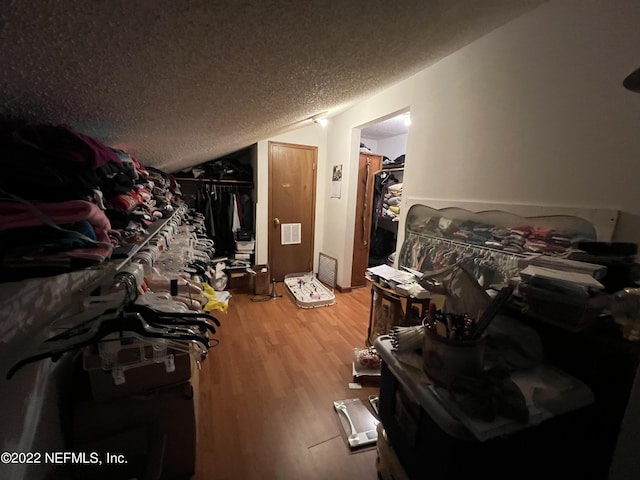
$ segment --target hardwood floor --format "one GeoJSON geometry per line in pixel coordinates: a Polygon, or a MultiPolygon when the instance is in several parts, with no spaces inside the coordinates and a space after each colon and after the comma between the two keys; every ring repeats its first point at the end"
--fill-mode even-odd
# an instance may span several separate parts
{"type": "Polygon", "coordinates": [[[348,383],[353,381],[351,362],[354,348],[364,348],[368,324],[370,288],[356,289],[348,293],[336,293],[337,303],[332,306],[309,309],[298,308],[282,283],[277,283],[277,290],[282,297],[260,302],[251,302],[251,295],[233,291],[227,313],[214,312],[222,324],[215,337],[220,343],[211,350],[200,371],[197,466],[194,480],[305,479],[358,480],[377,479],[375,449],[351,453],[341,432],[341,427],[332,401],[358,397],[369,407],[368,396],[379,392],[377,387],[365,386],[360,390],[349,390],[348,383]]]}

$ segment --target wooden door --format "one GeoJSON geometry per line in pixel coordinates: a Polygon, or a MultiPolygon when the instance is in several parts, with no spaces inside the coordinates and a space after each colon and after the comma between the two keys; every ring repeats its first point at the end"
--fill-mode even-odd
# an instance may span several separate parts
{"type": "Polygon", "coordinates": [[[369,252],[369,244],[371,232],[372,206],[374,187],[374,176],[377,171],[381,170],[382,166],[382,156],[360,153],[359,157],[358,176],[358,182],[356,204],[356,214],[354,230],[353,257],[351,280],[351,287],[359,287],[365,285],[365,273],[368,266],[369,252]]]}
{"type": "Polygon", "coordinates": [[[269,142],[269,265],[274,279],[281,282],[286,274],[294,273],[311,272],[313,268],[316,180],[317,147],[269,142]]]}

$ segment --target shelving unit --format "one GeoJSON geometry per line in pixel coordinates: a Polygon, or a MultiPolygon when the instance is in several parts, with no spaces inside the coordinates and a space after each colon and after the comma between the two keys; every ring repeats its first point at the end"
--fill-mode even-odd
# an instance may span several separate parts
{"type": "MultiPolygon", "coordinates": [[[[254,182],[249,180],[223,179],[208,177],[193,178],[189,177],[175,177],[181,188],[183,199],[193,208],[206,215],[210,204],[215,204],[218,200],[210,201],[210,197],[217,199],[230,194],[237,198],[249,196],[252,207],[253,213],[250,217],[250,226],[245,229],[251,232],[251,240],[255,235],[255,203],[253,199],[255,186],[254,182]]],[[[219,254],[233,259],[235,250],[232,240],[227,236],[226,228],[221,229],[223,233],[221,238],[217,238],[215,232],[219,230],[217,226],[213,230],[212,237],[216,243],[219,254]]],[[[256,257],[252,254],[248,260],[253,263],[256,257]]],[[[211,219],[212,223],[217,225],[216,219],[211,219]]],[[[246,217],[241,221],[246,223],[246,217]]],[[[238,240],[234,235],[233,240],[238,240]]]]}
{"type": "Polygon", "coordinates": [[[29,325],[33,322],[29,317],[38,316],[45,316],[50,320],[45,325],[53,322],[89,294],[109,281],[130,262],[134,254],[146,245],[165,226],[181,212],[177,211],[170,217],[153,223],[146,238],[130,251],[126,258],[108,260],[98,266],[82,270],[74,271],[50,277],[34,278],[3,284],[3,294],[0,300],[0,311],[5,319],[21,319],[20,323],[29,325]],[[31,307],[25,309],[25,304],[31,307]]]}
{"type": "MultiPolygon", "coordinates": [[[[157,220],[148,229],[149,234],[124,258],[108,260],[96,267],[73,271],[49,277],[24,279],[20,281],[3,283],[0,298],[0,344],[0,362],[2,373],[0,377],[0,394],[6,403],[0,418],[8,435],[6,439],[15,445],[22,445],[24,449],[34,451],[58,451],[65,450],[59,427],[60,409],[67,407],[70,393],[67,385],[74,355],[65,355],[56,362],[48,360],[25,366],[9,380],[5,378],[11,366],[22,359],[40,350],[44,342],[58,332],[59,319],[76,311],[82,300],[101,287],[112,284],[114,277],[130,263],[135,253],[151,241],[181,211],[177,211],[168,218],[157,220]]],[[[28,469],[30,474],[36,470],[28,469]]],[[[14,473],[20,469],[16,466],[14,473]]]]}

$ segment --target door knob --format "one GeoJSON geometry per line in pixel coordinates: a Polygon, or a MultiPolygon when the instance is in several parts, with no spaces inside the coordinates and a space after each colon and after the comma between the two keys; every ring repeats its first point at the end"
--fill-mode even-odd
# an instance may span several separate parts
{"type": "Polygon", "coordinates": [[[275,217],[273,221],[274,225],[275,226],[279,226],[281,222],[280,222],[279,218],[275,217]]]}

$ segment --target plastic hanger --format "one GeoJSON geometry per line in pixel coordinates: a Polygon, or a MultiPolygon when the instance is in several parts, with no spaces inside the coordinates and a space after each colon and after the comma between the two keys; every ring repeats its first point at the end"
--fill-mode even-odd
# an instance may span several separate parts
{"type": "Polygon", "coordinates": [[[216,333],[215,327],[206,321],[209,320],[219,327],[221,324],[217,318],[207,313],[191,312],[165,312],[153,309],[149,306],[134,303],[128,306],[125,310],[140,313],[149,324],[176,325],[195,325],[203,327],[206,330],[216,333]]]}
{"type": "Polygon", "coordinates": [[[208,338],[204,336],[186,333],[173,333],[167,328],[159,328],[149,325],[139,313],[121,313],[115,316],[106,315],[99,317],[94,321],[65,331],[47,340],[44,344],[50,348],[40,353],[27,357],[19,361],[9,369],[6,378],[10,379],[19,369],[26,365],[43,359],[50,358],[55,362],[65,353],[79,349],[103,341],[104,337],[114,333],[123,332],[129,332],[137,334],[144,338],[155,338],[178,341],[193,341],[199,343],[203,350],[209,350],[208,338]]]}

